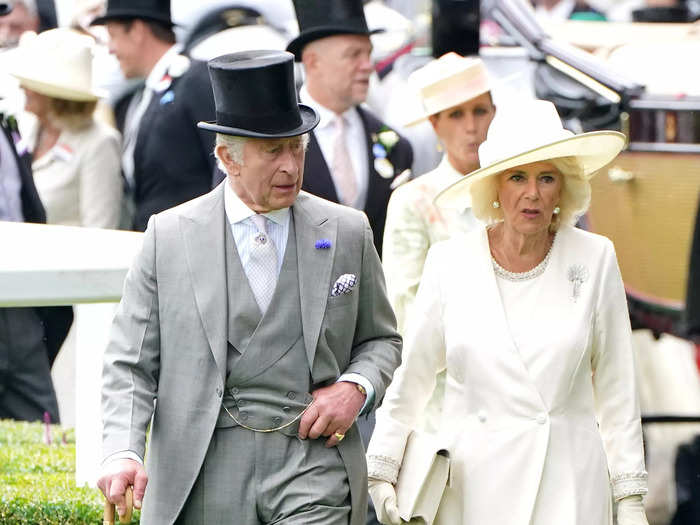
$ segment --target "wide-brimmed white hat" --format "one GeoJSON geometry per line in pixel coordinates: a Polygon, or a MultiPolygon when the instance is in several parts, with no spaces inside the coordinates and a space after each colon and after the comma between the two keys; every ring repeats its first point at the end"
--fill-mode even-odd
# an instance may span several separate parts
{"type": "Polygon", "coordinates": [[[515,167],[535,162],[565,157],[575,157],[580,165],[583,177],[589,179],[599,170],[613,160],[625,146],[625,135],[616,131],[598,131],[576,134],[563,128],[561,120],[554,105],[550,102],[542,100],[532,100],[514,104],[499,113],[489,127],[486,140],[479,146],[478,153],[480,162],[483,167],[471,173],[443,191],[434,200],[439,206],[448,207],[458,206],[469,198],[469,186],[474,182],[515,167]]]}
{"type": "Polygon", "coordinates": [[[93,101],[106,95],[106,93],[93,88],[92,79],[93,47],[94,43],[91,38],[66,28],[58,28],[37,34],[27,32],[22,36],[18,48],[14,50],[10,65],[10,73],[19,79],[22,86],[47,96],[76,101],[93,101]]]}
{"type": "Polygon", "coordinates": [[[408,78],[408,84],[418,95],[423,106],[406,120],[405,126],[412,126],[425,120],[430,116],[472,99],[491,90],[491,84],[484,63],[477,57],[463,57],[456,53],[450,52],[432,61],[412,73],[408,78]]]}

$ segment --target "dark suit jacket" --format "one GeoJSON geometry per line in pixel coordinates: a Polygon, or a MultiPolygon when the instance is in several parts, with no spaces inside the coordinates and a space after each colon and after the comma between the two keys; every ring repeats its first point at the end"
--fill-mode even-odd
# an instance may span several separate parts
{"type": "MultiPolygon", "coordinates": [[[[382,177],[374,168],[374,162],[372,134],[378,133],[385,124],[377,118],[369,111],[358,106],[357,110],[364,125],[367,144],[369,181],[366,204],[364,210],[368,218],[373,231],[375,246],[380,256],[388,202],[392,190],[390,186],[395,176],[412,166],[413,159],[413,153],[409,142],[403,137],[392,147],[388,158],[394,167],[394,176],[387,178],[382,177]]],[[[305,161],[304,179],[302,189],[308,192],[328,200],[335,202],[339,201],[337,192],[332,179],[328,165],[323,156],[319,145],[314,134],[312,133],[305,161]]]]}
{"type": "Polygon", "coordinates": [[[686,304],[684,319],[685,325],[685,335],[696,341],[700,341],[700,200],[699,198],[691,250],[687,285],[686,304]]]}
{"type": "MultiPolygon", "coordinates": [[[[189,68],[183,75],[173,78],[170,86],[160,92],[155,93],[141,120],[134,156],[134,181],[133,196],[135,204],[134,229],[144,231],[151,215],[194,198],[211,190],[215,161],[213,154],[215,134],[197,128],[197,122],[215,120],[215,106],[206,62],[192,61],[189,68]]],[[[119,129],[123,132],[126,113],[134,91],[118,101],[115,106],[115,115],[119,129]]]]}
{"type": "MultiPolygon", "coordinates": [[[[50,364],[52,364],[69,330],[73,320],[73,311],[71,306],[62,306],[60,307],[39,307],[35,309],[43,325],[45,342],[50,364]]],[[[16,149],[12,148],[17,164],[21,181],[21,192],[22,210],[25,222],[36,223],[46,223],[46,215],[34,183],[31,168],[31,157],[29,153],[18,156],[16,149]]],[[[13,138],[4,123],[4,119],[0,114],[0,122],[2,131],[6,136],[10,144],[13,144],[13,138]]]]}

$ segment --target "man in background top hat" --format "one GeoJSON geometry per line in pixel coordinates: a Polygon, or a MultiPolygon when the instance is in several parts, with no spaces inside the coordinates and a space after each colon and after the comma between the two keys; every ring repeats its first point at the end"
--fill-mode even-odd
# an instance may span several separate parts
{"type": "Polygon", "coordinates": [[[129,195],[134,204],[133,229],[143,231],[151,215],[196,197],[210,190],[215,166],[212,150],[214,145],[213,138],[195,127],[196,122],[214,118],[214,103],[205,63],[191,60],[180,53],[180,48],[176,44],[170,12],[170,0],[109,0],[104,15],[94,20],[92,24],[105,24],[110,37],[109,48],[118,60],[124,76],[128,78],[145,78],[145,86],[116,102],[115,111],[118,126],[123,136],[122,166],[129,195]]]}
{"type": "Polygon", "coordinates": [[[293,0],[301,33],[286,48],[304,65],[305,83],[300,92],[300,100],[318,111],[321,117],[320,123],[312,135],[306,158],[306,174],[303,189],[318,196],[365,211],[372,227],[376,246],[380,254],[388,200],[396,178],[411,167],[413,157],[410,144],[361,105],[366,99],[372,67],[370,57],[372,46],[361,0],[293,0]]]}
{"type": "Polygon", "coordinates": [[[125,487],[133,483],[136,506],[143,500],[141,523],[229,524],[242,525],[278,524],[361,525],[365,521],[367,482],[364,449],[354,421],[358,413],[372,409],[380,401],[400,358],[401,342],[386,295],[383,275],[366,215],[302,192],[305,147],[319,117],[312,108],[298,103],[294,87],[292,54],[279,51],[247,51],[222,56],[209,62],[216,105],[216,121],[199,123],[200,128],[216,133],[216,156],[228,177],[209,194],[150,218],[142,250],[129,272],[106,352],[103,376],[104,464],[99,486],[110,500],[123,509],[125,487]],[[147,467],[142,466],[148,422],[152,422],[147,467]]]}
{"type": "MultiPolygon", "coordinates": [[[[50,368],[67,334],[73,319],[72,307],[42,307],[0,308],[0,419],[43,420],[47,414],[53,423],[59,422],[58,408],[50,372],[50,368]]],[[[46,215],[32,178],[30,154],[20,136],[15,117],[0,113],[0,221],[45,223],[46,215]]],[[[13,7],[7,2],[0,2],[0,17],[8,14],[13,7]]]]}

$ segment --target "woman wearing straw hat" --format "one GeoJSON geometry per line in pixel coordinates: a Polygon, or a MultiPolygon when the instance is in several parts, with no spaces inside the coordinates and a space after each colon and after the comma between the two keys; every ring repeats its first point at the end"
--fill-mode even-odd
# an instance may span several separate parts
{"type": "Polygon", "coordinates": [[[418,89],[423,106],[422,114],[408,121],[409,126],[429,120],[445,151],[442,161],[436,169],[397,188],[393,193],[389,202],[383,244],[383,266],[385,271],[389,296],[396,314],[399,331],[403,333],[406,317],[417,291],[428,250],[434,243],[447,239],[456,232],[466,233],[478,224],[470,210],[468,199],[460,211],[440,209],[432,202],[438,193],[479,167],[478,146],[485,140],[487,131],[495,113],[486,69],[480,58],[462,57],[455,53],[448,53],[411,74],[408,83],[418,89]]]}
{"type": "Polygon", "coordinates": [[[447,376],[441,422],[434,444],[449,451],[451,459],[450,483],[443,495],[436,520],[437,524],[522,525],[612,525],[612,500],[616,501],[618,525],[647,525],[641,498],[647,487],[629,321],[625,294],[612,243],[608,239],[572,227],[577,217],[586,211],[590,198],[589,177],[615,158],[625,143],[621,133],[604,131],[575,135],[563,129],[553,104],[543,101],[524,102],[496,118],[478,152],[483,166],[438,195],[437,204],[453,208],[471,197],[473,214],[487,225],[431,248],[405,339],[403,360],[377,414],[377,425],[368,449],[370,492],[382,523],[399,523],[394,486],[409,433],[414,429],[434,387],[436,373],[445,368],[447,376]]]}
{"type": "Polygon", "coordinates": [[[19,81],[26,94],[25,109],[38,118],[26,135],[28,143],[33,152],[33,169],[35,184],[46,209],[48,223],[77,226],[116,228],[120,221],[122,190],[119,134],[112,128],[96,120],[93,115],[100,93],[92,88],[92,39],[68,29],[61,28],[44,32],[38,35],[26,34],[16,51],[11,72],[19,81]]]}

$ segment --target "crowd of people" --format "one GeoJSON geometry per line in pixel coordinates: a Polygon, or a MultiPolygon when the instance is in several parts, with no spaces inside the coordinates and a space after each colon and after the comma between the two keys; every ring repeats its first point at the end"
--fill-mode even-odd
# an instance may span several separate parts
{"type": "MultiPolygon", "coordinates": [[[[553,104],[537,100],[501,106],[493,95],[494,82],[480,58],[450,52],[414,71],[408,81],[421,103],[403,124],[429,123],[443,158],[431,172],[410,173],[416,162],[410,141],[366,107],[373,71],[371,34],[361,0],[293,0],[300,33],[282,51],[256,50],[226,54],[206,62],[191,58],[176,40],[169,0],[112,0],[80,30],[61,28],[23,34],[5,62],[25,94],[25,118],[3,115],[0,139],[0,220],[144,230],[144,243],[129,272],[105,354],[103,377],[104,458],[99,487],[123,514],[130,485],[143,523],[400,524],[396,485],[410,433],[427,431],[450,455],[450,476],[434,524],[464,523],[613,525],[647,525],[642,500],[647,488],[629,319],[615,252],[610,240],[574,227],[591,200],[590,178],[620,153],[625,137],[611,130],[578,134],[566,131],[553,104]],[[102,27],[127,84],[108,106],[93,80],[91,27],[102,27]]],[[[71,308],[0,308],[0,418],[60,420],[49,369],[71,323],[71,308]]]]}

